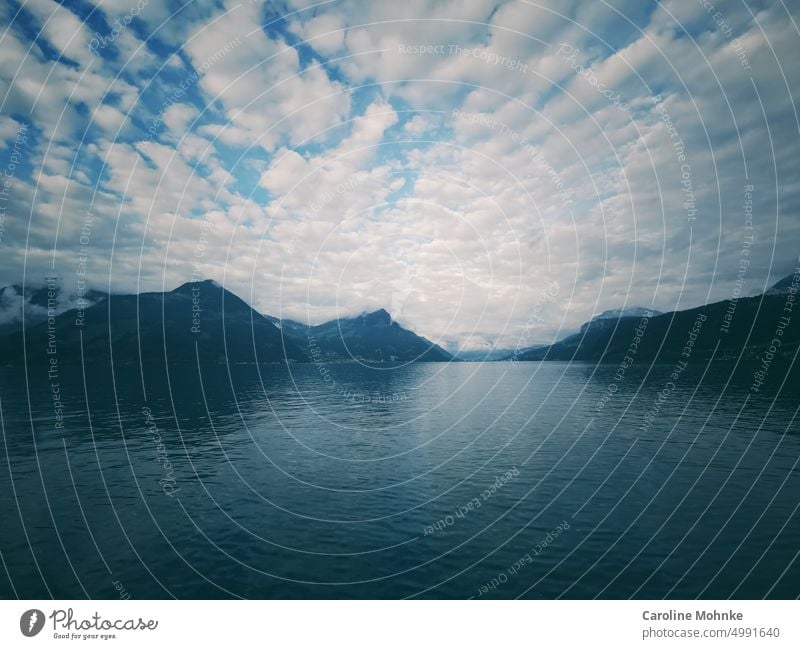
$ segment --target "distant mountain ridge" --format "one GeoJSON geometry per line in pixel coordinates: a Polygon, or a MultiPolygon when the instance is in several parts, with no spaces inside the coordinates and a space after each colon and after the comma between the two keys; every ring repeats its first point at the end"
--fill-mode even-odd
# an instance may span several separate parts
{"type": "Polygon", "coordinates": [[[767,292],[760,296],[727,300],[686,310],[650,316],[645,312],[638,316],[629,316],[591,321],[583,325],[580,332],[550,345],[526,349],[508,359],[519,361],[566,361],[619,362],[627,357],[637,362],[670,361],[684,359],[688,362],[706,361],[710,359],[757,361],[771,345],[776,347],[774,358],[788,358],[795,353],[800,342],[800,306],[793,307],[800,282],[800,275],[796,273],[779,281],[776,285],[780,290],[767,292]],[[794,313],[787,318],[787,308],[794,313]],[[635,354],[630,353],[635,340],[635,354]],[[683,355],[688,347],[692,353],[683,355]]]}
{"type": "Polygon", "coordinates": [[[279,325],[284,336],[303,348],[314,362],[358,361],[372,363],[445,362],[453,360],[453,356],[443,348],[399,325],[385,309],[375,311],[352,317],[341,318],[313,326],[301,324],[295,321],[271,319],[279,325]]]}
{"type": "Polygon", "coordinates": [[[20,323],[12,332],[0,336],[0,364],[20,365],[24,362],[47,362],[52,358],[80,362],[80,357],[128,363],[144,361],[236,363],[271,362],[332,362],[355,361],[375,363],[440,362],[452,360],[452,356],[440,347],[402,327],[384,309],[352,318],[345,318],[309,327],[297,322],[262,315],[237,296],[212,280],[185,283],[171,291],[142,293],[137,295],[110,295],[85,308],[68,310],[48,322],[40,322],[22,331],[20,323]]]}
{"type": "Polygon", "coordinates": [[[661,312],[651,308],[636,306],[638,307],[627,307],[607,310],[592,318],[592,320],[617,319],[621,317],[641,317],[646,315],[649,317],[659,315],[661,315],[661,312]]]}
{"type": "Polygon", "coordinates": [[[455,355],[456,359],[467,362],[486,362],[502,360],[512,355],[514,351],[512,348],[494,348],[458,351],[455,355]]]}
{"type": "Polygon", "coordinates": [[[607,310],[596,316],[581,326],[580,333],[583,334],[589,329],[608,329],[616,326],[616,322],[622,318],[630,318],[653,317],[661,314],[661,312],[656,310],[643,307],[632,307],[628,308],[623,308],[607,310]]]}
{"type": "MultiPolygon", "coordinates": [[[[777,282],[764,293],[767,295],[787,295],[792,291],[795,275],[791,274],[777,282]]],[[[796,291],[796,286],[794,286],[794,287],[796,291]]]]}
{"type": "Polygon", "coordinates": [[[211,280],[184,284],[169,292],[152,292],[135,295],[113,295],[81,312],[74,309],[57,316],[52,323],[46,322],[0,338],[0,356],[4,363],[17,364],[25,359],[35,362],[50,358],[75,360],[81,357],[90,360],[100,359],[117,362],[165,361],[246,362],[306,361],[306,355],[290,341],[285,341],[276,326],[235,295],[211,280]],[[23,357],[23,335],[26,353],[23,357]]]}
{"type": "MultiPolygon", "coordinates": [[[[576,333],[554,343],[515,351],[510,355],[499,350],[468,352],[454,356],[438,345],[399,325],[385,309],[313,325],[261,314],[237,296],[212,280],[185,283],[171,291],[109,296],[101,292],[91,292],[92,303],[30,326],[23,332],[19,321],[10,331],[0,332],[0,364],[19,365],[26,360],[48,362],[54,357],[69,359],[104,359],[125,362],[160,360],[175,362],[251,363],[256,362],[354,362],[395,365],[413,362],[447,362],[457,360],[577,360],[614,363],[628,357],[635,340],[635,362],[667,361],[680,358],[691,335],[691,360],[756,360],[772,345],[775,358],[790,357],[800,344],[800,307],[795,307],[800,281],[800,270],[774,284],[764,295],[722,301],[686,310],[662,314],[643,307],[607,310],[593,318],[576,333]]],[[[49,294],[27,291],[25,300],[35,311],[53,299],[49,294]]],[[[16,300],[21,295],[16,285],[2,290],[16,300]]]]}

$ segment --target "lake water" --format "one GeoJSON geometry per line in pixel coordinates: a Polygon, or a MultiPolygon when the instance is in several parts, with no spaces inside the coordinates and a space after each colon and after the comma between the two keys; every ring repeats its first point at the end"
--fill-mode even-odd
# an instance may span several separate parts
{"type": "Polygon", "coordinates": [[[46,369],[0,370],[3,445],[0,472],[1,549],[0,593],[3,597],[116,598],[120,587],[133,598],[517,598],[724,598],[797,597],[800,593],[800,443],[797,386],[767,396],[748,394],[749,385],[731,386],[727,368],[690,369],[659,403],[673,367],[630,368],[622,381],[614,379],[617,367],[572,363],[413,364],[393,370],[330,364],[327,374],[314,365],[213,367],[147,371],[143,382],[138,367],[94,368],[88,378],[62,367],[58,381],[63,420],[58,421],[46,369]]]}

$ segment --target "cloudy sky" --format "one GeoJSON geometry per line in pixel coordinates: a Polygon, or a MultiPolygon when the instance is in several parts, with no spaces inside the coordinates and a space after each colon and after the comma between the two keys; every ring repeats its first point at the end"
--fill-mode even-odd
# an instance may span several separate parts
{"type": "Polygon", "coordinates": [[[40,284],[53,271],[69,289],[83,276],[95,288],[121,292],[170,289],[193,278],[213,277],[266,313],[315,322],[385,306],[402,323],[452,349],[545,342],[568,333],[599,311],[628,305],[672,310],[730,297],[739,278],[751,294],[794,270],[800,251],[800,120],[796,103],[800,90],[800,7],[779,0],[558,2],[447,0],[283,2],[29,1],[3,3],[0,54],[0,166],[4,167],[0,198],[0,284],[40,284]]]}

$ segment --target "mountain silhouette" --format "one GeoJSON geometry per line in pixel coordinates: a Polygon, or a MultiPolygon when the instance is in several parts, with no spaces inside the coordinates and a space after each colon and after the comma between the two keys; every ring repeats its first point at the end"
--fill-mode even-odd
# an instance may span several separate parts
{"type": "Polygon", "coordinates": [[[686,310],[650,316],[644,314],[601,321],[593,320],[583,325],[580,333],[569,336],[551,345],[527,349],[511,357],[518,361],[571,360],[602,362],[619,362],[629,356],[636,362],[644,362],[685,360],[691,362],[714,360],[731,360],[758,361],[775,339],[779,339],[773,356],[777,359],[790,359],[800,343],[800,306],[794,307],[798,276],[790,276],[783,279],[762,295],[722,301],[686,310]],[[635,354],[629,353],[635,341],[635,354]],[[683,354],[689,346],[689,354],[683,354]]]}
{"type": "Polygon", "coordinates": [[[304,348],[308,356],[315,362],[326,362],[357,361],[371,363],[401,364],[411,362],[445,362],[453,360],[452,355],[432,342],[399,325],[384,308],[353,317],[337,319],[315,326],[309,326],[289,320],[279,321],[284,337],[304,348]]]}
{"type": "Polygon", "coordinates": [[[82,310],[73,309],[22,330],[19,323],[12,332],[0,337],[0,364],[21,365],[25,363],[49,363],[51,358],[76,364],[84,360],[123,363],[166,361],[170,363],[192,363],[315,362],[333,362],[354,361],[393,364],[422,361],[449,361],[453,357],[440,347],[402,327],[383,309],[351,318],[344,318],[313,326],[260,314],[239,297],[212,280],[184,283],[172,291],[103,296],[100,301],[82,310]]]}
{"type": "Polygon", "coordinates": [[[305,353],[290,340],[284,339],[279,329],[265,317],[254,310],[237,296],[211,280],[186,283],[169,292],[152,292],[135,295],[113,295],[81,312],[75,308],[58,316],[51,323],[45,322],[0,338],[0,357],[5,364],[17,364],[24,360],[30,362],[47,361],[49,357],[68,359],[103,359],[124,362],[164,360],[171,362],[228,362],[232,363],[255,362],[307,361],[305,353]]]}

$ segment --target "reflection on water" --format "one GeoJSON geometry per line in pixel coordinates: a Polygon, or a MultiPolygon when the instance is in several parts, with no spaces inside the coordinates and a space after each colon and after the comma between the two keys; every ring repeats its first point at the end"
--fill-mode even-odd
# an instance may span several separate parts
{"type": "Polygon", "coordinates": [[[6,597],[116,598],[115,579],[135,598],[190,597],[674,597],[796,597],[800,592],[797,563],[799,483],[796,390],[787,387],[779,395],[748,395],[747,386],[729,384],[727,368],[688,369],[666,393],[671,367],[629,368],[620,381],[615,367],[559,363],[487,364],[415,364],[388,371],[351,365],[275,365],[164,369],[121,366],[86,377],[62,371],[63,427],[56,428],[52,392],[44,372],[31,371],[27,385],[21,373],[7,370],[0,376],[5,461],[0,476],[3,522],[0,545],[8,573],[0,576],[0,594],[6,597]]]}

